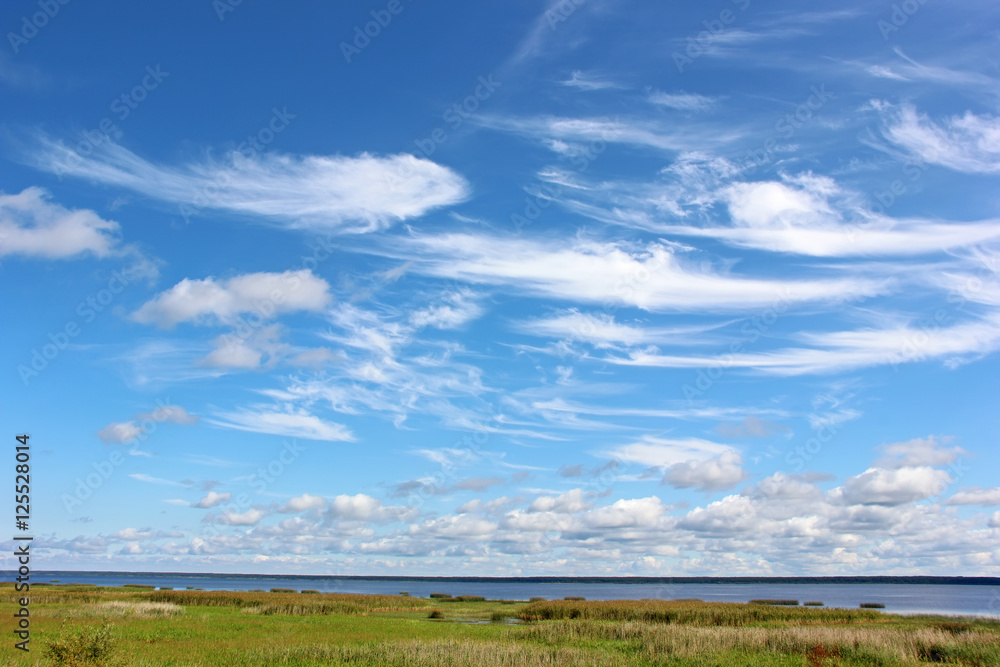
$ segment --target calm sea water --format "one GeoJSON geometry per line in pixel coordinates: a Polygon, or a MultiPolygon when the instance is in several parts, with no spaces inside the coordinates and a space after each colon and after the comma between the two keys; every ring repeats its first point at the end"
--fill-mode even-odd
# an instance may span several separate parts
{"type": "Polygon", "coordinates": [[[415,597],[427,597],[432,593],[480,595],[492,599],[527,599],[536,596],[554,600],[569,596],[582,596],[589,600],[694,598],[706,601],[743,602],[758,598],[781,598],[822,601],[827,607],[857,608],[863,602],[884,603],[886,612],[909,614],[922,613],[1000,617],[1000,586],[915,584],[745,584],[720,583],[702,584],[542,583],[481,582],[342,579],[314,577],[197,574],[90,572],[34,572],[34,582],[80,583],[107,586],[142,584],[184,589],[189,586],[210,590],[243,590],[279,588],[308,589],[337,593],[394,594],[404,591],[415,597]]]}

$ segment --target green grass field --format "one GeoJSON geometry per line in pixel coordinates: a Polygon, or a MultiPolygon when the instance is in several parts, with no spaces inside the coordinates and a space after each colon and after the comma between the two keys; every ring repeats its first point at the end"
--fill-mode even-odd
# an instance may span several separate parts
{"type": "Polygon", "coordinates": [[[404,596],[263,592],[157,591],[139,588],[105,588],[64,585],[32,589],[30,655],[14,649],[16,597],[10,583],[0,588],[4,603],[1,665],[193,666],[197,665],[258,666],[378,665],[383,666],[570,666],[709,665],[723,667],[965,665],[1000,666],[1000,622],[994,620],[896,616],[872,610],[655,600],[598,602],[576,600],[527,602],[416,598],[404,596]]]}

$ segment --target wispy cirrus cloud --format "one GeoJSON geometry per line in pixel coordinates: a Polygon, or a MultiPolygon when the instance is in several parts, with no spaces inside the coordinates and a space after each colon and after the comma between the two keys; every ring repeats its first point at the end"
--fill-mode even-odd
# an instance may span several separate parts
{"type": "Polygon", "coordinates": [[[745,135],[741,130],[732,126],[722,127],[678,128],[650,119],[627,119],[603,117],[577,118],[556,116],[514,117],[483,114],[475,119],[477,123],[490,128],[526,137],[555,148],[554,139],[563,142],[603,142],[671,152],[704,149],[721,146],[745,135]]]}
{"type": "Polygon", "coordinates": [[[64,142],[37,132],[25,152],[25,161],[44,171],[128,189],[161,201],[273,220],[286,227],[341,232],[362,232],[385,228],[395,222],[422,215],[435,208],[456,203],[468,197],[468,184],[460,175],[429,160],[406,154],[380,156],[364,153],[352,157],[339,155],[293,155],[269,153],[247,157],[235,151],[219,161],[209,159],[178,165],[154,163],[109,140],[96,145],[88,155],[80,155],[64,142]]]}
{"type": "Polygon", "coordinates": [[[569,78],[559,82],[564,86],[586,91],[617,89],[626,88],[621,83],[595,73],[585,72],[578,70],[574,70],[569,78]]]}
{"type": "Polygon", "coordinates": [[[929,328],[903,325],[890,328],[799,334],[797,338],[813,347],[786,347],[769,351],[712,356],[694,355],[673,355],[637,350],[626,357],[607,356],[601,360],[621,365],[669,368],[722,368],[755,370],[767,374],[787,376],[828,373],[885,365],[895,365],[936,359],[956,363],[967,357],[992,353],[1000,347],[1000,316],[996,314],[982,319],[962,322],[949,327],[929,328]]]}
{"type": "Polygon", "coordinates": [[[883,118],[885,124],[884,133],[887,139],[905,149],[921,160],[966,173],[1000,173],[1000,117],[976,114],[971,111],[936,122],[910,104],[898,106],[876,101],[876,106],[883,118]]]}
{"type": "Polygon", "coordinates": [[[721,325],[695,325],[672,327],[656,327],[628,324],[616,321],[614,316],[604,313],[588,313],[573,309],[544,318],[514,323],[514,329],[537,336],[549,337],[586,342],[594,345],[598,348],[619,345],[637,345],[663,343],[683,344],[688,343],[704,344],[705,339],[698,336],[721,325]]]}
{"type": "Polygon", "coordinates": [[[718,101],[717,98],[702,95],[694,93],[687,93],[683,92],[671,93],[659,91],[655,91],[649,94],[649,101],[656,105],[684,111],[705,111],[714,107],[718,101]]]}
{"type": "Polygon", "coordinates": [[[143,473],[136,473],[132,474],[129,474],[129,477],[138,481],[154,484],[173,486],[186,486],[185,484],[153,476],[143,473]]]}
{"type": "Polygon", "coordinates": [[[987,75],[965,69],[957,69],[940,65],[920,63],[909,56],[897,46],[892,49],[899,60],[887,60],[882,64],[866,66],[866,72],[875,77],[900,81],[919,81],[951,87],[960,86],[981,93],[996,95],[997,80],[987,75]]]}
{"type": "Polygon", "coordinates": [[[234,411],[217,413],[214,418],[205,420],[215,425],[243,431],[322,441],[354,441],[355,437],[345,425],[326,421],[302,409],[279,410],[273,407],[261,405],[249,407],[234,411]]]}
{"type": "Polygon", "coordinates": [[[815,257],[911,256],[942,253],[1000,239],[1000,217],[969,222],[912,216],[896,218],[879,212],[864,196],[840,185],[833,178],[808,173],[780,175],[780,180],[738,181],[738,168],[724,161],[715,164],[688,156],[687,164],[678,163],[667,172],[674,179],[665,183],[595,185],[579,179],[559,203],[575,212],[598,221],[666,235],[718,240],[732,247],[815,257]],[[679,224],[673,220],[688,218],[693,211],[701,213],[702,224],[679,224]]]}
{"type": "Polygon", "coordinates": [[[682,256],[683,246],[661,242],[633,245],[577,239],[568,243],[468,234],[446,234],[434,236],[414,236],[398,244],[398,250],[369,248],[369,252],[391,254],[411,261],[413,272],[483,284],[503,285],[541,296],[593,303],[620,303],[652,311],[684,310],[688,312],[742,310],[770,305],[782,300],[789,304],[816,301],[834,301],[875,295],[889,290],[888,282],[861,277],[808,280],[793,279],[783,280],[739,276],[687,261],[682,256]]]}

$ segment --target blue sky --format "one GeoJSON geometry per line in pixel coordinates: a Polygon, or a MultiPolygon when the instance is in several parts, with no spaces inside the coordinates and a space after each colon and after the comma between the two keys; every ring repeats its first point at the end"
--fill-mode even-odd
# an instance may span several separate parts
{"type": "Polygon", "coordinates": [[[52,569],[369,574],[997,574],[1000,570],[996,351],[1000,344],[1000,134],[999,9],[992,3],[790,3],[749,0],[663,4],[582,0],[459,5],[410,2],[267,4],[206,0],[169,7],[51,2],[7,2],[0,13],[0,281],[4,322],[2,420],[8,436],[27,431],[32,443],[32,522],[39,562],[52,569]]]}

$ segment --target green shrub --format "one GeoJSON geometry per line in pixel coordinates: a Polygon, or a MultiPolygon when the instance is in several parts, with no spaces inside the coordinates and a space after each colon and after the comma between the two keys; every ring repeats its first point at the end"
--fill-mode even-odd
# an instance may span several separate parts
{"type": "Polygon", "coordinates": [[[776,606],[799,606],[799,600],[785,599],[754,599],[749,601],[749,604],[778,605],[776,606]]]}
{"type": "Polygon", "coordinates": [[[429,597],[433,599],[445,599],[453,597],[449,594],[439,593],[431,593],[429,597]]]}
{"type": "Polygon", "coordinates": [[[441,610],[437,609],[432,609],[428,615],[428,619],[444,619],[444,614],[441,610]]]}
{"type": "Polygon", "coordinates": [[[803,602],[804,606],[823,606],[824,604],[823,602],[819,601],[805,601],[807,602],[803,602]]]}
{"type": "Polygon", "coordinates": [[[547,600],[545,597],[535,596],[537,597],[531,597],[528,602],[543,602],[547,600]]]}
{"type": "Polygon", "coordinates": [[[298,592],[294,589],[286,588],[271,588],[270,591],[272,593],[294,593],[298,592]]]}
{"type": "Polygon", "coordinates": [[[305,589],[300,592],[303,594],[320,594],[320,590],[305,589]]]}
{"type": "Polygon", "coordinates": [[[50,658],[57,667],[110,667],[119,663],[115,654],[116,640],[112,633],[112,626],[107,625],[99,629],[91,631],[82,631],[78,634],[67,639],[51,641],[46,648],[45,655],[50,658]]]}
{"type": "Polygon", "coordinates": [[[881,609],[885,608],[885,603],[880,603],[869,602],[865,603],[861,603],[859,608],[866,609],[881,609]]]}
{"type": "Polygon", "coordinates": [[[568,596],[563,598],[565,599],[563,600],[572,601],[585,601],[586,599],[585,597],[575,596],[568,596]]]}

